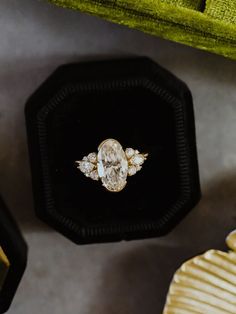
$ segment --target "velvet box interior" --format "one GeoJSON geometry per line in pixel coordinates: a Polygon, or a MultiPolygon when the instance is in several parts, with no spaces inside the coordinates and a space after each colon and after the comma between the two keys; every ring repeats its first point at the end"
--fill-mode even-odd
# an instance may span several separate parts
{"type": "Polygon", "coordinates": [[[0,313],[6,312],[10,306],[16,291],[25,269],[27,260],[27,246],[18,228],[1,198],[0,199],[0,313]]]}
{"type": "Polygon", "coordinates": [[[29,149],[31,161],[36,213],[40,218],[76,243],[89,243],[136,239],[164,235],[199,201],[200,193],[196,147],[193,107],[191,93],[183,82],[147,58],[130,59],[82,63],[60,66],[29,99],[26,106],[26,117],[29,149]],[[124,148],[131,147],[150,154],[141,171],[129,178],[126,188],[118,193],[109,192],[100,183],[85,177],[76,167],[75,161],[81,159],[90,152],[94,152],[102,141],[109,138],[113,138],[119,141],[124,148]]]}

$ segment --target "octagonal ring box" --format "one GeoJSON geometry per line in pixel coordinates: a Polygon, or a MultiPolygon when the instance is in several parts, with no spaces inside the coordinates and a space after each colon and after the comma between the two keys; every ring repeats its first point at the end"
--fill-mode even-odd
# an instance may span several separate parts
{"type": "Polygon", "coordinates": [[[196,205],[200,198],[200,192],[196,146],[193,106],[191,94],[185,84],[169,72],[147,58],[126,59],[80,63],[60,66],[39,88],[30,98],[26,105],[26,119],[36,213],[39,218],[76,243],[80,244],[127,240],[161,236],[168,232],[196,205]],[[104,139],[113,138],[120,142],[124,148],[131,147],[150,154],[142,169],[135,176],[129,177],[127,185],[121,192],[113,193],[106,190],[101,183],[87,178],[76,168],[75,161],[81,159],[89,153],[97,150],[98,146],[104,139]]]}
{"type": "Polygon", "coordinates": [[[9,308],[11,304],[26,267],[27,259],[27,246],[15,222],[0,196],[0,314],[5,313],[9,308]]]}

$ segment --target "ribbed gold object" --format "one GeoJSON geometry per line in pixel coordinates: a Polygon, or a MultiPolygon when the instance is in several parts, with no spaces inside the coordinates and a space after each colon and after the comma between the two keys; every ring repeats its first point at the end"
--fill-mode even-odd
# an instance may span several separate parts
{"type": "Polygon", "coordinates": [[[166,303],[163,314],[236,314],[236,230],[227,237],[226,241],[229,248],[233,250],[228,253],[215,250],[211,250],[184,263],[180,269],[175,274],[169,289],[166,303]]]}
{"type": "Polygon", "coordinates": [[[6,278],[7,273],[10,266],[10,263],[7,257],[1,247],[0,248],[0,291],[2,287],[6,278]]]}

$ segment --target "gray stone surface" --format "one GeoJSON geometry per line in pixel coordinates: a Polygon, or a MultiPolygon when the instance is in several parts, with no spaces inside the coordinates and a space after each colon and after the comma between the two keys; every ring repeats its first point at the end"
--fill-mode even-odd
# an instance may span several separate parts
{"type": "Polygon", "coordinates": [[[30,247],[28,268],[9,313],[20,314],[78,313],[83,314],[156,314],[161,312],[169,282],[174,271],[185,259],[208,248],[224,248],[224,238],[236,225],[236,63],[225,58],[159,39],[142,33],[109,23],[100,19],[49,5],[46,1],[26,0],[1,0],[0,5],[0,191],[19,222],[30,247]],[[203,194],[202,201],[174,231],[165,238],[125,243],[97,245],[77,247],[36,219],[33,213],[32,196],[24,117],[24,105],[27,98],[35,89],[59,64],[74,61],[101,59],[129,55],[147,55],[186,81],[193,93],[195,107],[200,169],[203,194]]]}

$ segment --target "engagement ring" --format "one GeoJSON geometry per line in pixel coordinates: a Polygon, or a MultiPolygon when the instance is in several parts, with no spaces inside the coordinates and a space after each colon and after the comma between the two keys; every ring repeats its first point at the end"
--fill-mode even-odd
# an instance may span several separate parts
{"type": "Polygon", "coordinates": [[[82,160],[76,161],[77,167],[85,176],[90,178],[94,180],[101,180],[104,187],[109,191],[114,192],[118,192],[124,189],[127,183],[127,176],[132,176],[142,169],[142,165],[147,158],[149,154],[144,154],[132,148],[127,148],[124,150],[121,145],[117,140],[111,139],[106,139],[99,145],[98,149],[98,153],[93,152],[82,158],[82,160]]]}

